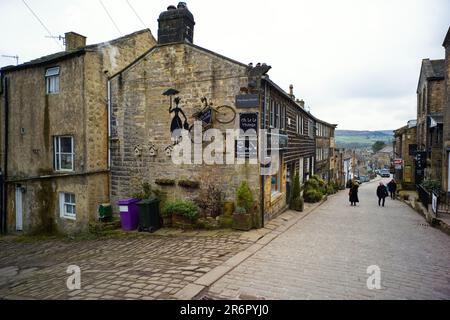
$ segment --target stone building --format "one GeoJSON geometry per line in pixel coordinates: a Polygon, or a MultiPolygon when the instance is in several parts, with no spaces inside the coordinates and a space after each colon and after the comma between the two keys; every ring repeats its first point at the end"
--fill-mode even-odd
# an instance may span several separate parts
{"type": "Polygon", "coordinates": [[[443,43],[443,47],[445,48],[445,60],[443,72],[444,76],[444,95],[443,120],[443,131],[442,166],[442,190],[446,193],[450,192],[450,126],[450,28],[449,28],[443,43]]]}
{"type": "Polygon", "coordinates": [[[394,131],[394,139],[393,146],[394,158],[403,160],[401,166],[396,167],[394,176],[397,181],[401,183],[402,189],[415,190],[415,156],[417,148],[417,137],[416,120],[410,120],[407,125],[394,131]]]}
{"type": "Polygon", "coordinates": [[[444,74],[445,60],[434,60],[424,59],[422,63],[417,91],[417,145],[418,151],[425,151],[427,155],[427,165],[424,178],[428,178],[436,180],[440,180],[440,174],[442,166],[442,151],[443,129],[443,116],[444,86],[444,74]]]}
{"type": "Polygon", "coordinates": [[[319,119],[315,118],[315,139],[316,145],[315,168],[315,173],[323,179],[328,182],[336,180],[336,166],[334,152],[335,154],[335,139],[334,135],[335,129],[337,125],[328,123],[319,119]]]}
{"type": "Polygon", "coordinates": [[[158,43],[132,64],[110,77],[112,118],[112,136],[111,199],[113,203],[120,198],[129,196],[140,189],[143,183],[149,183],[152,187],[167,191],[169,198],[195,199],[201,190],[213,185],[221,189],[226,199],[234,202],[236,189],[243,180],[248,181],[259,207],[255,225],[259,226],[266,220],[277,215],[287,207],[294,172],[299,172],[301,177],[306,178],[314,171],[314,134],[313,119],[304,109],[301,101],[296,101],[292,91],[288,94],[271,81],[267,73],[271,67],[264,64],[247,65],[193,44],[195,20],[192,14],[182,2],[178,7],[171,6],[159,16],[158,43]],[[237,141],[224,132],[234,129],[254,129],[262,135],[263,130],[269,131],[268,140],[277,142],[269,145],[268,155],[253,162],[248,159],[239,164],[237,156],[251,157],[258,154],[254,146],[261,146],[261,141],[237,141]],[[226,136],[225,146],[214,152],[215,162],[209,163],[201,157],[212,140],[206,136],[212,131],[200,132],[200,140],[196,140],[194,122],[199,120],[210,129],[215,129],[218,136],[226,136]],[[174,156],[181,144],[189,147],[191,151],[183,163],[174,163],[174,156]],[[266,158],[271,156],[274,172],[261,174],[261,168],[267,167],[266,158]],[[222,109],[234,115],[227,122],[222,117],[222,109]],[[185,188],[184,180],[193,182],[199,188],[185,188]],[[279,161],[274,161],[273,154],[280,154],[279,161]],[[179,141],[180,132],[186,135],[179,141]]]}
{"type": "Polygon", "coordinates": [[[391,169],[391,166],[393,158],[393,147],[392,145],[388,145],[376,153],[375,153],[373,157],[375,166],[376,168],[385,169],[391,169]]]}
{"type": "Polygon", "coordinates": [[[107,84],[108,77],[129,64],[155,44],[155,40],[150,31],[146,29],[108,42],[86,46],[86,38],[73,32],[65,33],[65,51],[46,56],[17,66],[1,68],[1,95],[0,99],[1,121],[1,164],[3,187],[1,210],[2,230],[32,232],[74,232],[87,227],[89,221],[97,218],[97,205],[109,201],[107,84]]]}

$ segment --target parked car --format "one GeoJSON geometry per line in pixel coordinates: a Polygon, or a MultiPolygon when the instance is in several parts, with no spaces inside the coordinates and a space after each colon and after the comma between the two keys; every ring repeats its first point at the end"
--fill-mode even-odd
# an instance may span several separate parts
{"type": "Polygon", "coordinates": [[[391,175],[390,171],[388,170],[390,169],[384,169],[380,171],[380,175],[381,177],[385,177],[389,178],[391,175]]]}
{"type": "Polygon", "coordinates": [[[370,178],[367,176],[360,176],[359,179],[361,182],[362,183],[366,182],[370,182],[370,178]]]}

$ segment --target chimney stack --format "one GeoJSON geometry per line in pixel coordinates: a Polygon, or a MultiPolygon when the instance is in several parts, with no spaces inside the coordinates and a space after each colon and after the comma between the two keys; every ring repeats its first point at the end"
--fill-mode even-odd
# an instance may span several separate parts
{"type": "Polygon", "coordinates": [[[292,97],[290,98],[294,98],[293,89],[294,88],[292,84],[289,86],[289,93],[290,91],[289,95],[292,97]]]}
{"type": "Polygon", "coordinates": [[[305,104],[304,100],[301,100],[298,102],[300,106],[304,109],[305,105],[305,104]]]}
{"type": "Polygon", "coordinates": [[[161,13],[158,20],[158,44],[162,44],[186,42],[193,43],[194,30],[195,22],[192,13],[189,11],[185,2],[179,2],[176,8],[173,4],[167,8],[167,10],[161,13]]]}
{"type": "Polygon", "coordinates": [[[68,32],[66,33],[65,34],[65,51],[73,51],[77,50],[86,46],[86,37],[81,35],[74,32],[68,32]]]}

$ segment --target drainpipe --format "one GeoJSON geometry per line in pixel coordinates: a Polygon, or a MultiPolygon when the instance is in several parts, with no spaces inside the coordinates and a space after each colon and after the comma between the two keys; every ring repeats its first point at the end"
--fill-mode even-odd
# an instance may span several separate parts
{"type": "Polygon", "coordinates": [[[107,104],[108,104],[107,108],[108,126],[108,142],[107,140],[108,148],[108,170],[112,169],[111,168],[111,116],[112,112],[111,107],[112,107],[111,100],[111,83],[109,79],[108,78],[107,87],[107,104]]]}
{"type": "Polygon", "coordinates": [[[7,208],[6,210],[7,202],[7,183],[6,185],[7,177],[7,171],[8,149],[9,113],[8,87],[8,79],[6,76],[4,79],[4,102],[5,100],[4,116],[4,165],[2,174],[1,179],[2,186],[1,221],[1,230],[0,230],[2,234],[6,234],[7,230],[7,208]]]}
{"type": "MultiPolygon", "coordinates": [[[[261,222],[262,228],[264,228],[264,224],[265,206],[265,194],[264,196],[265,190],[265,176],[261,174],[261,204],[260,208],[261,212],[261,222]]],[[[267,90],[267,83],[268,82],[264,81],[264,98],[262,114],[262,129],[265,129],[266,117],[266,104],[267,98],[266,100],[267,90]]],[[[261,151],[260,149],[260,153],[261,155],[261,151]]]]}

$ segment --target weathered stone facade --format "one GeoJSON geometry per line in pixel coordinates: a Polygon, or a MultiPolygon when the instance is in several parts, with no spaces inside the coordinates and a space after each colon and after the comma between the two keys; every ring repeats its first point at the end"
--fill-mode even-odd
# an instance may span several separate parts
{"type": "MultiPolygon", "coordinates": [[[[251,187],[256,201],[260,193],[260,177],[259,166],[255,164],[231,165],[209,165],[204,163],[175,165],[167,151],[173,148],[170,131],[172,116],[169,112],[170,98],[162,95],[165,90],[175,87],[181,100],[181,106],[189,124],[193,124],[195,112],[200,111],[203,107],[201,100],[204,96],[216,106],[225,105],[234,106],[235,96],[248,84],[247,66],[214,54],[203,49],[187,43],[179,43],[170,45],[157,46],[140,60],[111,79],[111,84],[113,111],[113,132],[111,197],[113,204],[120,198],[127,197],[140,190],[143,183],[148,182],[155,188],[161,188],[168,192],[169,198],[194,199],[198,194],[198,190],[187,189],[176,184],[172,186],[159,186],[155,183],[160,179],[168,179],[178,181],[184,179],[200,182],[200,188],[206,188],[209,183],[219,186],[228,201],[235,201],[235,190],[243,180],[247,180],[251,187]]],[[[222,130],[239,128],[238,115],[234,122],[227,125],[215,122],[213,127],[222,130]]],[[[259,112],[258,107],[242,110],[246,112],[259,112]]],[[[223,152],[224,162],[227,153],[223,152]]]]}
{"type": "Polygon", "coordinates": [[[415,190],[415,156],[413,152],[415,148],[411,148],[410,146],[416,145],[417,137],[417,128],[414,120],[410,124],[394,131],[394,158],[398,159],[402,159],[402,169],[395,169],[395,179],[401,183],[402,189],[406,189],[415,190]]]}
{"type": "Polygon", "coordinates": [[[315,169],[315,173],[327,182],[336,181],[337,178],[336,173],[335,152],[335,143],[334,132],[337,125],[330,124],[315,118],[315,131],[316,153],[315,159],[316,161],[315,169]]]}
{"type": "MultiPolygon", "coordinates": [[[[2,140],[1,145],[2,168],[7,167],[6,178],[7,202],[5,203],[7,216],[7,229],[12,232],[19,227],[16,222],[17,210],[16,200],[21,200],[23,225],[23,231],[74,232],[86,228],[89,221],[97,218],[97,205],[109,201],[108,145],[107,82],[107,73],[111,74],[126,66],[156,43],[149,30],[144,30],[106,43],[78,48],[83,41],[73,41],[66,51],[42,58],[14,67],[2,68],[3,92],[1,99],[2,140]],[[59,171],[54,166],[55,149],[52,139],[57,136],[68,136],[73,138],[73,170],[59,171]],[[61,218],[59,195],[62,192],[75,195],[76,219],[61,218]],[[59,67],[59,90],[55,93],[46,93],[46,71],[53,67],[59,67]],[[5,135],[5,121],[8,121],[8,131],[5,135]],[[9,114],[5,117],[6,101],[9,114]],[[5,149],[6,136],[9,147],[5,149]],[[17,196],[17,190],[21,190],[21,196],[17,196]]],[[[76,34],[72,33],[68,35],[77,38],[76,34]]]]}
{"type": "Polygon", "coordinates": [[[449,171],[450,151],[450,27],[443,42],[443,46],[445,49],[444,80],[444,94],[443,131],[442,165],[442,190],[447,193],[450,192],[450,183],[449,185],[450,177],[449,171]]]}
{"type": "Polygon", "coordinates": [[[444,60],[435,60],[423,59],[422,64],[417,91],[417,143],[418,151],[427,151],[427,165],[424,178],[436,180],[440,180],[440,174],[442,166],[442,146],[443,126],[442,122],[443,114],[444,89],[444,81],[443,70],[444,60]]]}

